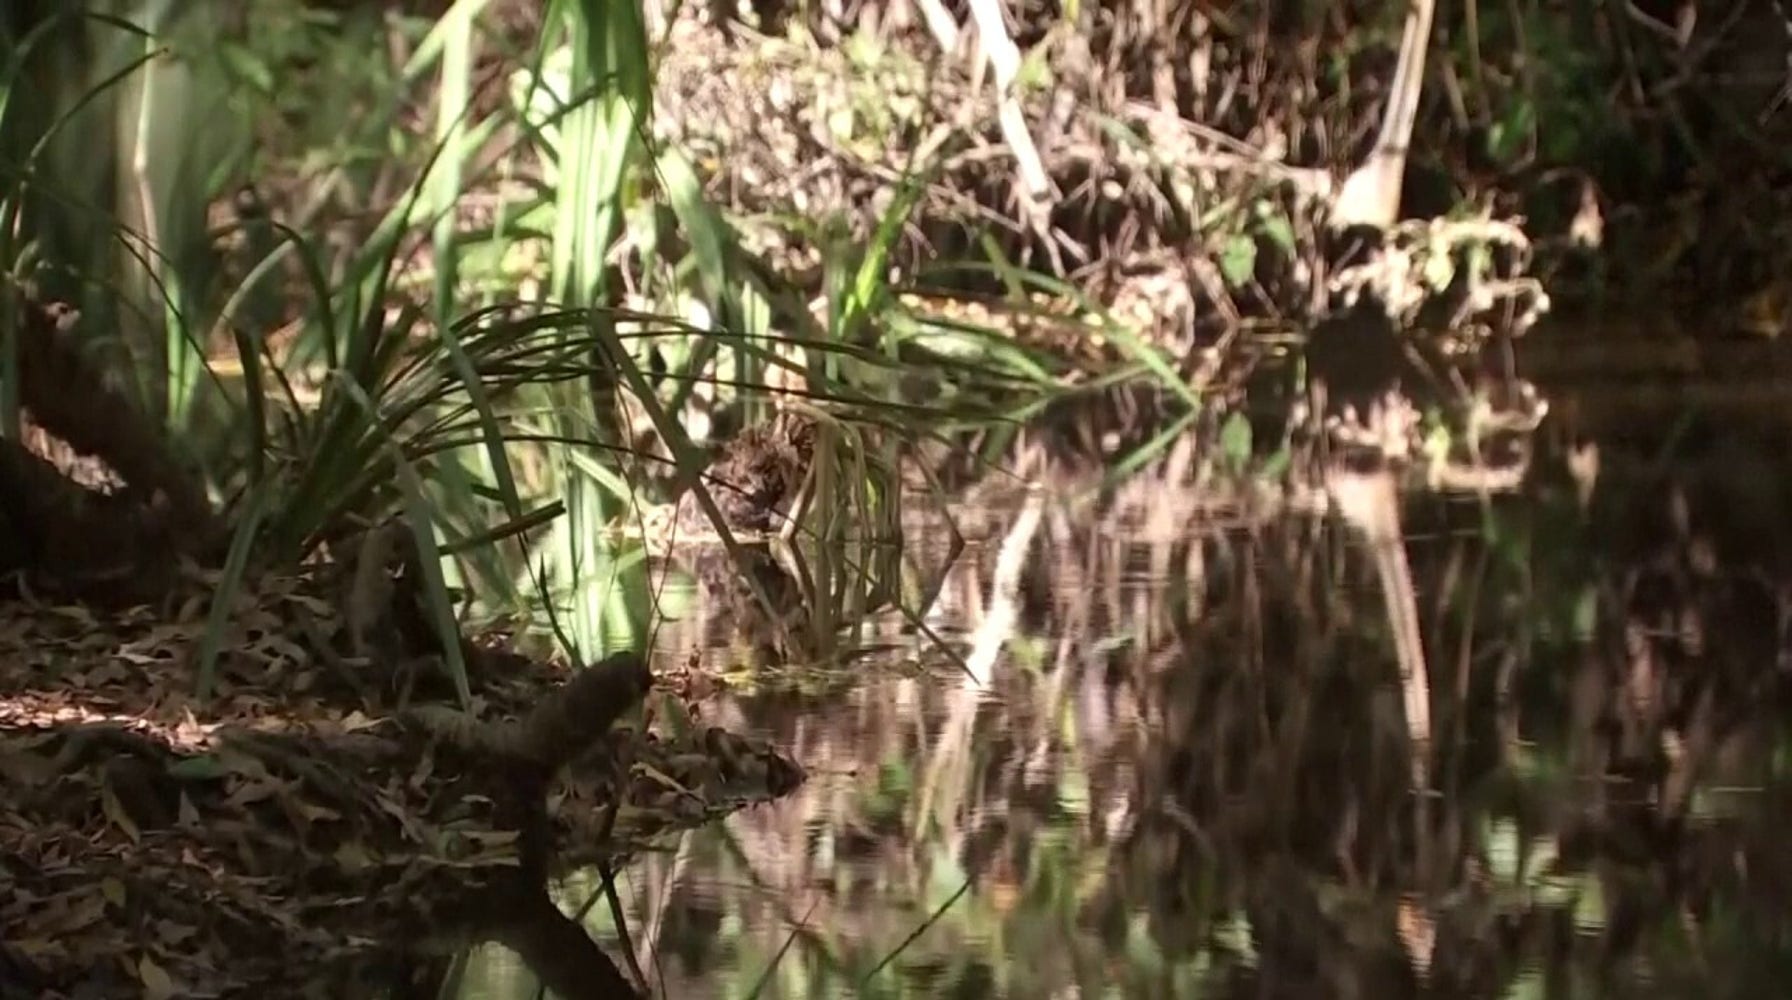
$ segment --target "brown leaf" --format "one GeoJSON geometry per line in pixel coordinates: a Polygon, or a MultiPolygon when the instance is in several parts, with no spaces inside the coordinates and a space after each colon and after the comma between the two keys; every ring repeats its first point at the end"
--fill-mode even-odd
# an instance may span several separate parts
{"type": "Polygon", "coordinates": [[[339,866],[349,873],[364,871],[375,863],[363,845],[353,840],[342,844],[334,854],[334,859],[339,866]]]}
{"type": "Polygon", "coordinates": [[[340,820],[342,816],[340,812],[325,806],[294,798],[289,803],[289,809],[308,822],[340,820]]]}
{"type": "Polygon", "coordinates": [[[351,711],[339,721],[345,732],[354,732],[378,725],[381,720],[368,718],[359,708],[351,711]]]}
{"type": "Polygon", "coordinates": [[[180,826],[187,829],[198,829],[201,824],[201,818],[198,810],[189,796],[183,791],[180,796],[178,811],[178,818],[180,826]]]}
{"type": "Polygon", "coordinates": [[[179,945],[191,938],[197,933],[197,929],[190,925],[178,923],[170,920],[163,919],[153,922],[158,940],[167,945],[179,945]]]}
{"type": "Polygon", "coordinates": [[[135,822],[131,818],[109,783],[102,783],[101,791],[102,812],[112,824],[120,829],[134,843],[141,842],[141,833],[135,822]]]}
{"type": "Polygon", "coordinates": [[[99,922],[104,918],[105,899],[97,893],[83,892],[77,897],[63,896],[42,920],[42,926],[60,935],[68,935],[99,922]]]}
{"type": "Polygon", "coordinates": [[[228,804],[234,807],[242,807],[266,800],[279,794],[283,789],[281,782],[270,780],[263,781],[245,781],[226,798],[228,804]]]}

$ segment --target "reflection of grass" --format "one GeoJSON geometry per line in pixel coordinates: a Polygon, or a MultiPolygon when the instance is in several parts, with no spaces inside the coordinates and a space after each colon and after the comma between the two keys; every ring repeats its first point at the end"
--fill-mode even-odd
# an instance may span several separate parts
{"type": "MultiPolygon", "coordinates": [[[[1598,720],[1543,715],[1564,685],[1543,686],[1513,702],[1454,700],[1459,667],[1491,672],[1534,617],[1555,614],[1556,595],[1609,571],[1580,560],[1537,560],[1528,590],[1474,578],[1525,564],[1514,536],[1437,529],[1410,550],[1427,643],[1469,654],[1438,659],[1434,826],[1414,826],[1398,722],[1388,723],[1389,640],[1363,623],[1382,614],[1364,554],[1305,524],[1280,522],[1210,537],[1139,541],[1101,524],[1047,521],[1048,538],[1026,584],[1049,596],[1028,631],[1071,638],[1072,657],[1048,656],[1044,670],[999,670],[962,747],[949,744],[953,692],[868,667],[857,685],[782,717],[772,696],[723,697],[780,734],[812,766],[810,783],[784,805],[730,820],[726,847],[688,865],[671,901],[700,898],[729,914],[694,982],[747,990],[775,963],[761,995],[1050,995],[1073,988],[1112,995],[1202,995],[1244,980],[1324,996],[1348,983],[1369,993],[1406,989],[1387,978],[1424,959],[1434,990],[1451,995],[1524,996],[1538,964],[1598,995],[1651,969],[1682,983],[1699,948],[1742,962],[1728,982],[1754,982],[1773,951],[1734,914],[1750,910],[1750,880],[1694,859],[1747,851],[1760,893],[1771,891],[1771,840],[1745,839],[1760,815],[1749,809],[1693,817],[1682,847],[1588,849],[1585,816],[1598,817],[1597,837],[1632,837],[1630,808],[1603,802],[1605,779],[1574,755],[1598,720]],[[1711,910],[1689,909],[1661,881],[1670,866],[1712,886],[1711,910]],[[1115,644],[1072,629],[1090,613],[1133,640],[1115,644]],[[1523,743],[1490,747],[1484,742],[1508,711],[1523,743]],[[1179,555],[1155,576],[1138,573],[1157,543],[1179,555]],[[919,784],[933,774],[955,786],[936,790],[932,811],[920,810],[919,784]],[[1080,701],[1087,669],[1102,672],[1093,701],[1080,701]],[[1188,551],[1201,551],[1206,578],[1188,578],[1188,551]],[[934,766],[953,753],[969,761],[958,771],[934,766]]],[[[996,559],[987,548],[968,556],[942,594],[985,591],[996,559]]],[[[975,606],[949,600],[948,634],[975,632],[975,606]]],[[[1734,778],[1712,776],[1697,786],[1709,797],[1734,778]]],[[[1549,658],[1528,669],[1555,671],[1569,665],[1549,658]]],[[[1464,524],[1486,524],[1478,512],[1458,510],[1464,524]]],[[[1764,753],[1749,774],[1775,769],[1764,753]]],[[[1468,678],[1471,693],[1493,674],[1468,678]]]]}
{"type": "Polygon", "coordinates": [[[876,769],[874,780],[868,783],[860,792],[849,811],[862,819],[868,831],[887,831],[899,829],[913,792],[914,777],[907,762],[899,759],[885,759],[876,769]]]}

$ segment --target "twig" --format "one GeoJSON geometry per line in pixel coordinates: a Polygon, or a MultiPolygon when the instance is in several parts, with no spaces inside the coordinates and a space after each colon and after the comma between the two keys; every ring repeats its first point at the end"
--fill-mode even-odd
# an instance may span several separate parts
{"type": "Polygon", "coordinates": [[[956,52],[961,38],[959,28],[953,17],[938,0],[914,0],[931,32],[943,51],[950,53],[956,52]]]}

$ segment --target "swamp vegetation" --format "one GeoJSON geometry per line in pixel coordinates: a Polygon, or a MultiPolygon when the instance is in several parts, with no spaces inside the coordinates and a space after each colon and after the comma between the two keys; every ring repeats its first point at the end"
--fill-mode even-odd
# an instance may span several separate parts
{"type": "Polygon", "coordinates": [[[1792,357],[1792,25],[1780,3],[1091,0],[653,0],[23,1],[0,10],[0,997],[1470,997],[1781,996],[1792,970],[1792,691],[1792,357]]]}

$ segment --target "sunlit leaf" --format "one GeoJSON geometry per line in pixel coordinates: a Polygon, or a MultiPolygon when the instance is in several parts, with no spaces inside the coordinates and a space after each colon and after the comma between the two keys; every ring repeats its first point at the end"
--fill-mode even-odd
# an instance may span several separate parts
{"type": "Polygon", "coordinates": [[[1447,247],[1433,247],[1433,251],[1426,257],[1423,266],[1423,278],[1428,288],[1434,293],[1442,293],[1448,289],[1456,273],[1455,260],[1447,247]]]}
{"type": "Polygon", "coordinates": [[[1261,230],[1268,239],[1284,254],[1292,258],[1297,252],[1297,241],[1292,223],[1287,214],[1278,206],[1266,201],[1260,201],[1257,205],[1261,230]]]}
{"type": "Polygon", "coordinates": [[[138,977],[143,987],[145,1000],[166,1000],[177,995],[177,988],[171,976],[148,955],[144,954],[139,959],[137,966],[138,977]]]}
{"type": "Polygon", "coordinates": [[[1225,242],[1219,261],[1221,273],[1230,286],[1241,287],[1254,277],[1258,249],[1255,240],[1251,235],[1241,233],[1230,236],[1225,242]]]}
{"type": "Polygon", "coordinates": [[[1252,456],[1253,448],[1252,427],[1249,419],[1243,412],[1235,412],[1227,418],[1221,429],[1220,438],[1221,451],[1233,469],[1241,469],[1247,464],[1252,456]]]}

